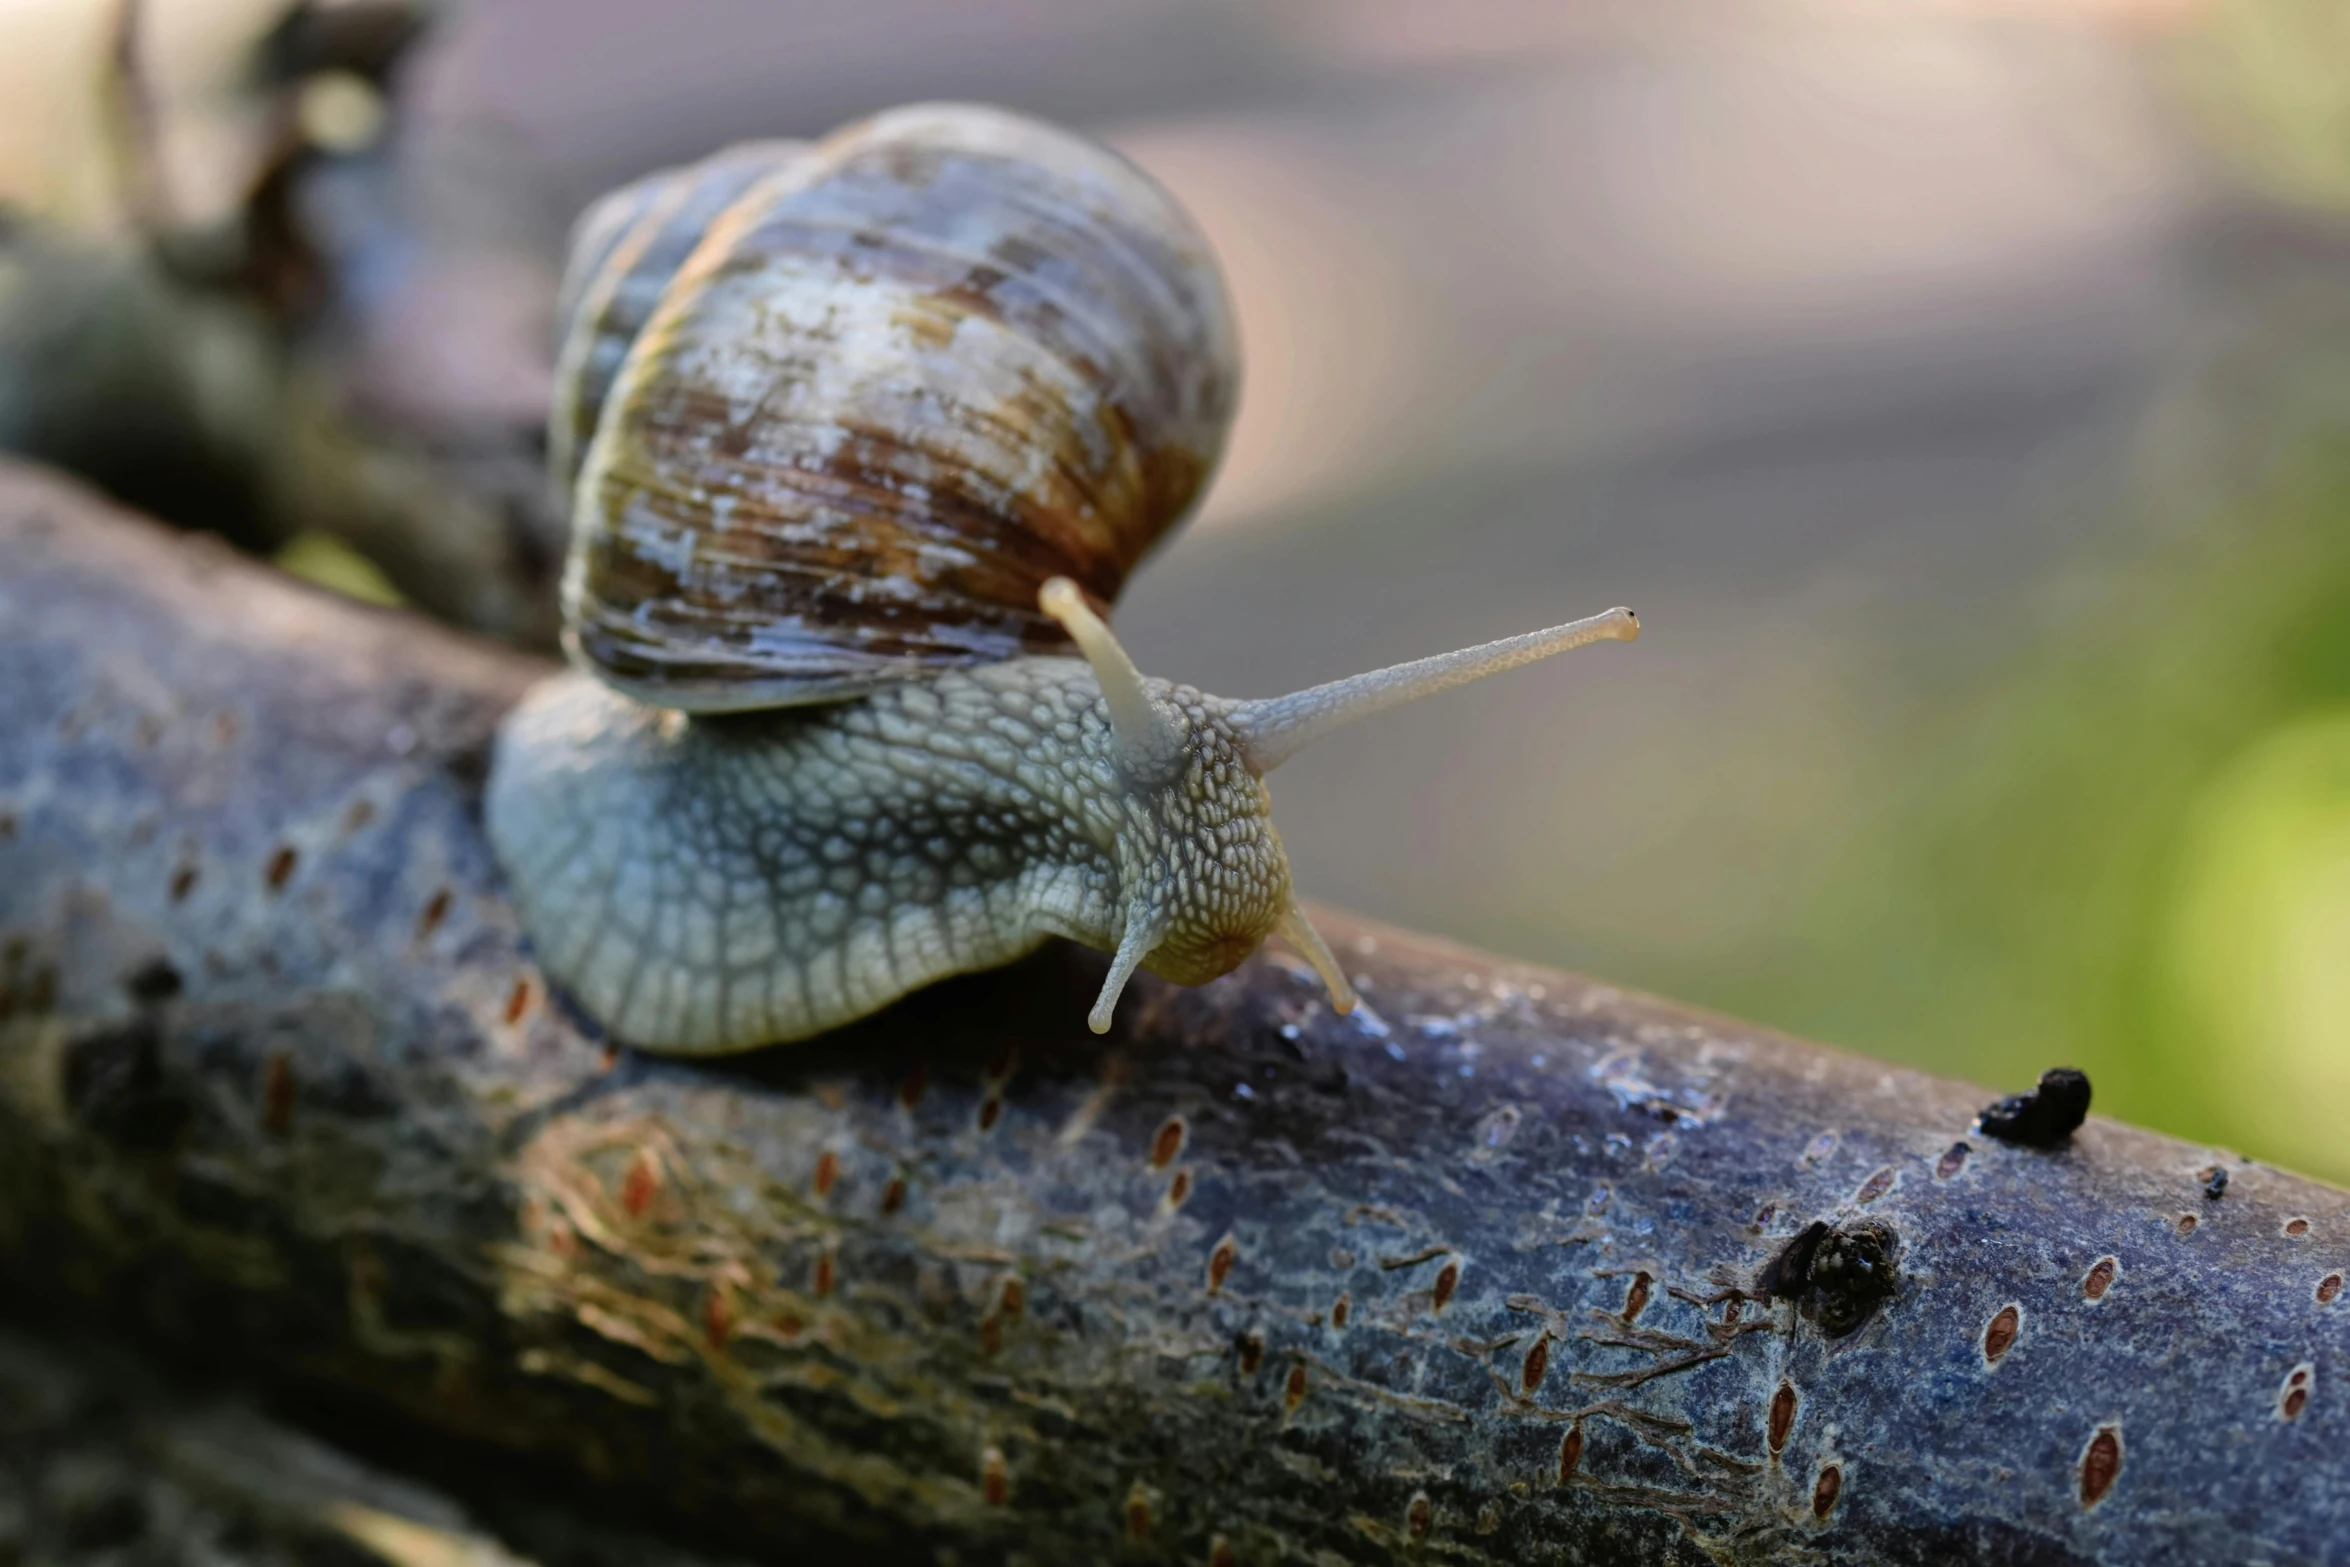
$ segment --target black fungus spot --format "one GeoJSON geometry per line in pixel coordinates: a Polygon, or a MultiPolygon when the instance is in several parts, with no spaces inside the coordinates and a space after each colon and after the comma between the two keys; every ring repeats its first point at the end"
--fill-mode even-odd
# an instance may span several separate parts
{"type": "Polygon", "coordinates": [[[1829,1227],[1825,1221],[1814,1220],[1786,1243],[1764,1268],[1756,1283],[1756,1293],[1764,1298],[1799,1299],[1806,1286],[1813,1256],[1829,1227]]]}
{"type": "Polygon", "coordinates": [[[1815,1323],[1828,1337],[1841,1337],[1855,1330],[1896,1289],[1899,1248],[1898,1233],[1887,1223],[1869,1218],[1832,1226],[1816,1219],[1788,1242],[1763,1270],[1755,1289],[1762,1297],[1792,1300],[1804,1318],[1815,1323]]]}
{"type": "Polygon", "coordinates": [[[1978,1123],[1981,1134],[2011,1143],[2044,1148],[2060,1145],[2084,1122],[2091,1099],[2091,1086],[2086,1074],[2072,1068],[2054,1068],[2043,1074],[2035,1091],[2002,1099],[1981,1112],[1978,1123]]]}
{"type": "Polygon", "coordinates": [[[1801,1309],[1830,1337],[1839,1337],[1854,1330],[1895,1290],[1899,1240],[1892,1226],[1876,1221],[1857,1221],[1831,1230],[1821,1240],[1811,1264],[1811,1287],[1801,1309]]]}

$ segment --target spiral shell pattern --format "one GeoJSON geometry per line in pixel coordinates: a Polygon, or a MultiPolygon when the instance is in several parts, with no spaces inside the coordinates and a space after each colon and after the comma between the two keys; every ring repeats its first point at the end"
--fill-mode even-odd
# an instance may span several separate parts
{"type": "Polygon", "coordinates": [[[566,493],[576,486],[580,466],[624,357],[661,300],[663,293],[713,220],[761,178],[810,154],[809,143],[765,140],[731,147],[693,164],[651,175],[607,194],[591,206],[574,227],[556,310],[564,328],[548,434],[550,469],[566,493]]]}
{"type": "Polygon", "coordinates": [[[656,705],[710,713],[844,699],[891,681],[1068,645],[1036,603],[1042,582],[1065,574],[1106,607],[1137,560],[1189,512],[1219,456],[1238,390],[1231,310],[1205,240],[1165,192],[1117,155],[1083,138],[1000,110],[935,104],[891,111],[805,145],[760,143],[624,188],[582,221],[565,290],[567,333],[551,446],[558,480],[572,481],[574,530],[565,586],[566,644],[575,660],[613,686],[656,705]]]}

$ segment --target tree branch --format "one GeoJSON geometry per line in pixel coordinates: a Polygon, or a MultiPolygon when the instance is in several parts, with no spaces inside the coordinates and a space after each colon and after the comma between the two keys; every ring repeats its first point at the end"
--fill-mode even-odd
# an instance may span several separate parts
{"type": "Polygon", "coordinates": [[[651,1539],[584,1522],[535,1498],[500,1506],[493,1533],[447,1495],[328,1446],[239,1398],[174,1386],[119,1352],[64,1334],[0,1329],[0,1560],[56,1567],[113,1567],[126,1561],[203,1562],[216,1567],[291,1567],[320,1563],[376,1564],[386,1567],[526,1567],[555,1562],[584,1567],[709,1567],[651,1539]]]}
{"type": "Polygon", "coordinates": [[[2339,1562],[2350,1520],[2350,1195],[2096,1118],[2052,1153],[1969,1135],[1986,1092],[1836,1054],[1597,984],[1331,918],[1334,946],[1364,984],[1364,1010],[1333,1018],[1304,966],[1271,954],[1198,991],[1141,981],[1122,1030],[1099,1042],[1083,1026],[1101,960],[1075,951],[942,986],[825,1043],[699,1066],[616,1052],[545,990],[478,831],[478,781],[498,714],[543,667],[405,619],[333,602],[19,469],[0,478],[0,1265],[12,1290],[59,1298],[219,1362],[379,1402],[432,1429],[541,1456],[777,1553],[852,1540],[867,1557],[1064,1562],[1708,1561],[2339,1562]],[[1767,1302],[1757,1276],[1817,1219],[1841,1265],[1782,1268],[1767,1302]],[[1890,1298],[1852,1294],[1870,1245],[1895,1259],[1890,1298]]]}

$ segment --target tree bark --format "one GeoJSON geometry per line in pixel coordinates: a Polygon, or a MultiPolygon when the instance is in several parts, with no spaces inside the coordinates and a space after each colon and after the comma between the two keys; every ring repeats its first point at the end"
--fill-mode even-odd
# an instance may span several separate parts
{"type": "Polygon", "coordinates": [[[417,1427],[550,1462],[773,1560],[791,1548],[935,1562],[2350,1562],[2350,1194],[2096,1117],[2053,1151],[1973,1134],[1985,1091],[1852,1058],[1605,986],[1322,914],[1367,1003],[1335,1018],[1303,965],[1271,953],[1196,991],[1141,980],[1108,1041],[1082,1024],[1102,960],[1073,950],[938,987],[823,1043],[692,1065],[618,1050],[544,985],[479,832],[479,779],[498,715],[545,667],[407,619],[333,601],[19,469],[0,476],[0,1261],[8,1285],[230,1368],[394,1410],[417,1427]],[[1873,1232],[1893,1253],[1889,1297],[1855,1287],[1851,1257],[1873,1232]]]}
{"type": "Polygon", "coordinates": [[[437,1487],[339,1450],[232,1391],[175,1384],[116,1347],[64,1330],[34,1332],[0,1326],[0,1562],[48,1567],[121,1567],[124,1563],[218,1567],[717,1567],[659,1540],[577,1518],[537,1497],[501,1488],[486,1522],[437,1487]]]}

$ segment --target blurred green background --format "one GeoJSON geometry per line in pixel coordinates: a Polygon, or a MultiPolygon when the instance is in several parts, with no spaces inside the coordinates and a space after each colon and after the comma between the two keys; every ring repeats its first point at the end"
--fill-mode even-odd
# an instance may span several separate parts
{"type": "MultiPolygon", "coordinates": [[[[2350,1165],[2350,0],[2012,0],[1994,5],[1803,0],[1294,0],[511,1],[450,8],[414,71],[387,187],[430,249],[494,256],[516,287],[467,295],[465,344],[494,382],[527,404],[564,222],[600,187],[739,136],[811,133],[896,100],[979,96],[1084,124],[1160,175],[1202,218],[1232,274],[1250,366],[1239,431],[1206,513],[1135,581],[1120,623],[1146,669],[1240,697],[1631,602],[1647,634],[1349,731],[1280,775],[1277,814],[1308,895],[2012,1091],[2060,1062],[2092,1073],[2099,1109],[2341,1181],[2350,1165]]],[[[0,124],[0,190],[102,228],[108,200],[68,151],[73,75],[19,48],[18,135],[0,124]]],[[[390,261],[370,285],[413,320],[448,317],[451,269],[390,261]]],[[[86,50],[88,4],[17,0],[16,36],[86,50]]],[[[161,49],[203,15],[267,7],[159,3],[161,49]]],[[[291,563],[350,583],[348,567],[308,543],[291,563]]]]}

